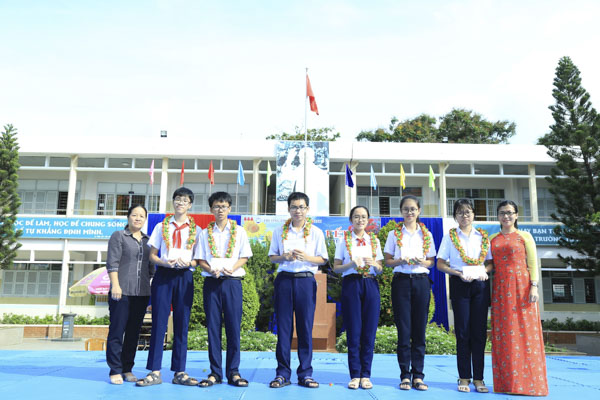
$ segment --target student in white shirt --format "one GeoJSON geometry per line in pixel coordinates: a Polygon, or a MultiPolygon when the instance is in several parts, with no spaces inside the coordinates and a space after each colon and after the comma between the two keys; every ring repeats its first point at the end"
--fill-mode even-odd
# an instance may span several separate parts
{"type": "Polygon", "coordinates": [[[484,354],[487,335],[487,324],[488,308],[490,304],[490,290],[488,276],[488,272],[491,266],[487,266],[492,258],[490,248],[490,243],[487,232],[482,229],[473,227],[474,209],[470,199],[459,199],[454,204],[453,215],[459,226],[450,230],[448,234],[444,236],[438,252],[437,269],[450,275],[450,297],[453,309],[457,351],[457,364],[459,376],[458,383],[458,390],[462,392],[470,392],[469,384],[473,378],[473,384],[477,392],[484,393],[490,392],[483,381],[484,363],[484,354]]]}
{"type": "Polygon", "coordinates": [[[411,386],[420,391],[428,391],[428,386],[423,382],[424,376],[424,362],[426,347],[425,337],[431,292],[431,282],[429,276],[430,269],[433,265],[436,253],[432,234],[419,219],[421,208],[418,198],[410,195],[402,198],[400,204],[400,210],[404,219],[395,230],[389,232],[384,251],[386,266],[395,268],[391,294],[394,313],[394,319],[398,334],[397,356],[400,369],[400,390],[410,390],[411,386]]]}

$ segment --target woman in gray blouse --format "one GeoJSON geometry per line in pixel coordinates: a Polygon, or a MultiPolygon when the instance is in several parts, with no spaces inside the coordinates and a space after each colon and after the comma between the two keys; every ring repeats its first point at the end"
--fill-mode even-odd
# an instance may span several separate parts
{"type": "Polygon", "coordinates": [[[114,232],[108,242],[107,269],[111,284],[109,295],[110,326],[107,341],[106,357],[110,372],[110,382],[114,384],[122,384],[124,379],[129,382],[134,382],[138,379],[133,375],[132,370],[141,326],[150,295],[150,280],[154,273],[154,266],[149,261],[150,247],[146,245],[149,237],[141,231],[147,217],[147,211],[143,205],[135,205],[130,207],[127,214],[128,223],[123,230],[114,232]]]}

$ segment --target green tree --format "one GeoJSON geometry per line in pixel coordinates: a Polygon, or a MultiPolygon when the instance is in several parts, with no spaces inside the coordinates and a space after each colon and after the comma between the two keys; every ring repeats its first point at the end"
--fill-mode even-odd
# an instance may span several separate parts
{"type": "MultiPolygon", "coordinates": [[[[334,132],[334,127],[326,127],[322,128],[315,128],[307,130],[307,141],[334,141],[342,135],[338,132],[334,132]]],[[[268,140],[280,140],[303,141],[305,137],[303,129],[302,130],[296,125],[294,134],[289,134],[285,132],[280,134],[276,134],[270,135],[265,138],[268,140]]]]}
{"type": "Polygon", "coordinates": [[[436,126],[437,119],[424,113],[415,118],[399,122],[397,118],[393,117],[387,130],[382,128],[372,131],[362,131],[355,138],[360,141],[385,142],[406,142],[437,143],[446,141],[452,143],[507,143],[510,138],[515,135],[516,125],[508,121],[500,121],[492,122],[488,121],[479,114],[470,110],[454,109],[445,115],[439,118],[439,126],[436,126]]]}
{"type": "Polygon", "coordinates": [[[0,269],[5,269],[11,266],[16,255],[17,249],[22,245],[18,243],[18,239],[22,234],[22,230],[15,230],[14,227],[19,207],[21,203],[17,190],[18,184],[19,156],[18,152],[19,148],[16,137],[18,131],[11,125],[5,125],[4,130],[0,135],[0,269]]]}
{"type": "Polygon", "coordinates": [[[546,146],[551,157],[555,159],[556,164],[548,178],[556,207],[556,212],[551,215],[554,220],[563,223],[554,229],[555,234],[559,237],[558,244],[562,247],[576,251],[581,257],[559,256],[566,264],[578,269],[584,269],[600,273],[600,227],[596,221],[600,212],[600,184],[598,178],[600,171],[600,118],[590,102],[590,94],[582,87],[580,72],[569,57],[564,57],[559,60],[554,81],[553,96],[556,104],[549,106],[555,123],[550,126],[550,132],[539,139],[538,143],[546,146]]]}

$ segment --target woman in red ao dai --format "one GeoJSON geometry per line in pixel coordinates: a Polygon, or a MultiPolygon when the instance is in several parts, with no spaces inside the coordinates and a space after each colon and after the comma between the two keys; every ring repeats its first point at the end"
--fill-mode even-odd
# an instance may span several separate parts
{"type": "Polygon", "coordinates": [[[374,276],[382,272],[382,267],[379,261],[383,259],[380,243],[374,233],[367,233],[365,229],[369,221],[369,210],[363,206],[356,206],[351,210],[349,219],[352,223],[352,229],[344,232],[344,238],[337,243],[334,264],[334,271],[342,274],[343,278],[341,299],[342,307],[342,313],[347,332],[348,360],[351,380],[348,384],[349,389],[371,389],[373,385],[370,379],[374,345],[380,310],[380,295],[378,283],[374,276]]]}
{"type": "Polygon", "coordinates": [[[404,219],[399,225],[397,229],[389,233],[384,250],[386,266],[394,268],[394,277],[392,283],[392,304],[398,335],[397,357],[401,373],[400,377],[401,381],[400,386],[401,390],[410,390],[411,386],[420,391],[428,390],[428,386],[423,381],[424,375],[425,337],[431,289],[431,282],[429,278],[429,272],[434,262],[435,252],[432,235],[419,220],[421,209],[418,199],[414,196],[404,196],[400,203],[400,210],[404,219]]]}

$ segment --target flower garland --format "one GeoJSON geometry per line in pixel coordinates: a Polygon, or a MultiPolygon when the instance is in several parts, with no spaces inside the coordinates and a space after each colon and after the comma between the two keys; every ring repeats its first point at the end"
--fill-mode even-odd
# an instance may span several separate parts
{"type": "MultiPolygon", "coordinates": [[[[237,224],[235,220],[229,220],[231,225],[230,230],[230,236],[229,241],[225,255],[225,258],[231,258],[234,250],[237,228],[236,230],[237,224]]],[[[210,248],[212,256],[215,258],[219,258],[218,252],[213,233],[213,230],[216,223],[214,221],[209,223],[207,228],[208,236],[208,244],[210,248]]]]}
{"type": "MultiPolygon", "coordinates": [[[[186,242],[186,249],[191,250],[196,241],[196,225],[195,221],[193,217],[188,217],[189,229],[189,234],[188,239],[186,242]]],[[[162,223],[162,237],[166,247],[167,251],[170,249],[171,245],[169,234],[169,230],[170,220],[171,215],[167,215],[164,219],[162,223]]]]}
{"type": "MultiPolygon", "coordinates": [[[[306,243],[307,239],[307,238],[310,234],[310,230],[313,222],[311,218],[307,216],[303,232],[303,237],[306,243]]],[[[285,223],[283,226],[282,235],[282,241],[287,239],[287,238],[289,231],[289,227],[291,223],[292,219],[290,217],[285,223]]]]}
{"type": "MultiPolygon", "coordinates": [[[[349,257],[352,261],[352,254],[351,250],[352,246],[352,231],[344,231],[344,238],[349,257]]],[[[372,252],[372,258],[376,260],[377,252],[377,240],[376,236],[373,232],[369,232],[370,241],[372,252]]],[[[355,269],[358,273],[364,275],[368,275],[370,270],[370,265],[366,265],[358,268],[358,265],[355,269]]]]}
{"type": "MultiPolygon", "coordinates": [[[[422,247],[423,251],[423,256],[426,257],[431,247],[431,237],[430,232],[427,227],[423,223],[419,222],[418,224],[421,229],[423,237],[423,243],[422,247]]],[[[402,229],[404,225],[404,222],[399,222],[396,227],[394,232],[397,239],[396,243],[399,248],[402,248],[402,243],[403,233],[402,229]]],[[[419,263],[411,259],[408,263],[410,265],[416,265],[419,263]]]]}
{"type": "Polygon", "coordinates": [[[488,252],[489,246],[490,245],[487,232],[481,228],[475,228],[482,236],[481,252],[478,259],[472,258],[467,256],[465,251],[462,246],[458,237],[457,228],[451,228],[449,234],[452,242],[455,248],[457,249],[462,260],[464,262],[468,265],[480,265],[483,263],[488,252]]]}

